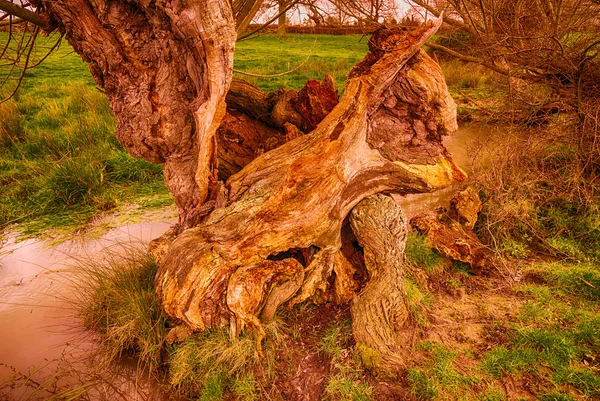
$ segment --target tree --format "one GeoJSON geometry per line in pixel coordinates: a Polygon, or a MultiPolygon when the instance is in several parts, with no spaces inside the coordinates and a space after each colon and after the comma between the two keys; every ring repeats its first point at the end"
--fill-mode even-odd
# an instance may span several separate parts
{"type": "Polygon", "coordinates": [[[368,25],[377,25],[383,23],[385,19],[391,19],[397,17],[397,6],[395,1],[385,0],[332,0],[332,2],[340,12],[359,21],[368,25]]]}
{"type": "Polygon", "coordinates": [[[600,96],[598,50],[600,43],[600,26],[598,22],[600,3],[592,0],[578,1],[539,0],[530,2],[515,0],[504,1],[494,0],[477,1],[471,0],[454,0],[434,1],[412,0],[410,1],[437,16],[444,12],[445,22],[455,29],[471,39],[472,46],[460,46],[460,39],[446,45],[431,43],[428,46],[468,62],[479,63],[503,75],[549,86],[555,91],[551,101],[563,100],[565,105],[574,110],[580,109],[582,99],[590,96],[595,97],[600,96]]]}
{"type": "MultiPolygon", "coordinates": [[[[237,33],[231,3],[219,0],[184,1],[56,0],[32,2],[36,13],[20,8],[21,18],[35,24],[40,17],[45,30],[59,29],[88,64],[95,80],[104,89],[117,120],[117,137],[134,156],[165,165],[165,182],[174,195],[180,215],[178,226],[151,247],[160,264],[155,286],[163,308],[174,322],[199,331],[228,325],[235,336],[246,327],[256,333],[259,346],[263,334],[260,322],[271,319],[279,305],[335,299],[339,303],[352,303],[355,339],[380,352],[387,367],[403,364],[396,352],[409,319],[403,301],[403,249],[407,228],[400,209],[383,193],[408,193],[433,191],[464,177],[441,144],[441,137],[456,130],[456,110],[438,66],[420,48],[441,25],[441,18],[410,33],[399,30],[381,30],[369,40],[370,52],[350,73],[346,89],[339,103],[331,79],[309,83],[300,91],[279,91],[269,95],[241,81],[232,81],[233,54],[237,33]],[[364,264],[348,261],[347,252],[364,252],[364,264]],[[356,239],[363,247],[355,249],[356,239]]],[[[0,0],[0,9],[12,13],[9,2],[0,0]]]]}

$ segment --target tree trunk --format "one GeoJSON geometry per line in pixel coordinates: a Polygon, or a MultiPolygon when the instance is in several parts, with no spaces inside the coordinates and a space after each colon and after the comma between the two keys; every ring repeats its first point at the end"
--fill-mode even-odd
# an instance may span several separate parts
{"type": "Polygon", "coordinates": [[[285,36],[287,33],[287,18],[285,10],[287,6],[287,1],[285,0],[278,0],[278,10],[280,14],[278,18],[278,23],[277,34],[280,36],[285,36]]]}
{"type": "Polygon", "coordinates": [[[185,1],[133,1],[101,0],[90,2],[83,0],[41,1],[55,25],[61,27],[74,49],[88,63],[95,81],[104,89],[117,120],[117,137],[132,155],[152,162],[165,164],[165,181],[174,198],[179,210],[180,222],[183,227],[191,227],[199,222],[206,210],[201,207],[208,200],[215,199],[219,193],[216,172],[216,145],[215,133],[225,113],[225,97],[231,81],[233,64],[233,53],[236,36],[235,23],[228,3],[217,0],[185,1]]]}
{"type": "MultiPolygon", "coordinates": [[[[310,299],[331,299],[333,288],[361,288],[353,283],[335,284],[336,280],[353,280],[342,252],[341,230],[349,213],[362,199],[380,192],[412,193],[432,191],[449,185],[455,178],[461,179],[465,177],[453,163],[441,143],[441,136],[456,130],[455,106],[447,91],[440,68],[419,48],[441,25],[439,20],[408,34],[398,30],[383,30],[373,36],[369,42],[371,53],[351,71],[344,95],[340,102],[314,130],[258,157],[227,181],[224,206],[214,210],[204,223],[183,233],[174,240],[160,264],[155,284],[166,314],[198,331],[228,325],[234,335],[247,326],[262,336],[259,316],[272,316],[276,307],[285,302],[291,305],[310,299]]],[[[402,252],[401,233],[394,233],[392,241],[398,244],[397,256],[402,252]]],[[[402,271],[394,273],[400,281],[402,271]]],[[[401,283],[395,287],[401,293],[401,283]]],[[[385,305],[398,305],[391,301],[385,305]]]]}
{"type": "Polygon", "coordinates": [[[271,319],[279,305],[321,300],[353,301],[356,339],[381,353],[386,364],[394,362],[394,337],[406,314],[402,307],[402,252],[405,226],[400,211],[379,195],[358,205],[351,219],[356,236],[365,248],[366,269],[349,249],[348,214],[364,199],[383,191],[403,194],[434,191],[464,177],[441,144],[441,137],[456,130],[456,108],[446,88],[440,68],[420,48],[442,23],[440,19],[409,33],[399,30],[379,30],[369,41],[370,53],[350,73],[345,92],[338,104],[332,82],[310,83],[300,92],[282,91],[270,95],[236,81],[224,102],[231,83],[235,25],[229,2],[221,0],[126,1],[108,0],[57,0],[40,2],[51,22],[65,31],[70,42],[88,63],[96,82],[104,88],[117,119],[117,136],[133,155],[165,165],[165,180],[179,207],[181,232],[170,232],[170,245],[158,253],[160,266],[155,283],[161,305],[170,317],[196,331],[229,325],[233,336],[247,327],[256,333],[259,344],[263,334],[260,322],[271,319]],[[226,183],[218,182],[218,140],[221,147],[221,159],[225,161],[222,176],[226,183]],[[377,331],[365,330],[376,321],[377,331]]]}
{"type": "Polygon", "coordinates": [[[351,307],[354,339],[359,346],[366,346],[376,352],[373,362],[380,367],[389,370],[395,370],[405,365],[399,354],[402,345],[407,342],[408,311],[405,302],[404,279],[404,252],[407,234],[407,221],[400,207],[388,196],[378,194],[362,200],[352,211],[350,220],[352,228],[360,244],[364,249],[365,260],[370,279],[363,291],[354,300],[351,307]]]}

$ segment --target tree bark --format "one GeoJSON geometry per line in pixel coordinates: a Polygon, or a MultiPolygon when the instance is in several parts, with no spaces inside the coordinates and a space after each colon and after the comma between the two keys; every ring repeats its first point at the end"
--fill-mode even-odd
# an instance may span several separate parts
{"type": "MultiPolygon", "coordinates": [[[[333,291],[332,280],[352,280],[340,250],[342,246],[341,229],[348,214],[362,199],[380,192],[410,193],[431,191],[447,186],[455,179],[461,179],[465,176],[454,164],[441,143],[441,137],[456,130],[456,109],[445,85],[439,66],[419,49],[440,26],[439,20],[411,33],[384,29],[370,39],[370,54],[351,71],[344,95],[340,102],[310,134],[302,136],[258,157],[227,181],[224,206],[214,210],[205,222],[183,233],[175,239],[161,262],[155,283],[161,303],[169,316],[197,330],[229,325],[235,335],[244,326],[252,328],[261,335],[259,316],[269,302],[267,294],[281,293],[277,305],[293,294],[288,303],[292,305],[310,299],[331,299],[327,294],[333,291]],[[302,276],[295,260],[303,263],[302,276]]],[[[345,288],[361,288],[350,283],[345,288]]]]}
{"type": "Polygon", "coordinates": [[[237,81],[229,92],[236,32],[230,3],[220,0],[127,1],[107,0],[57,0],[40,2],[51,23],[62,28],[73,47],[89,64],[95,80],[105,90],[117,119],[117,136],[133,155],[165,165],[165,180],[179,207],[181,233],[170,232],[170,245],[158,253],[160,266],[154,283],[165,314],[195,331],[228,326],[234,336],[246,327],[256,333],[259,344],[264,334],[260,322],[271,319],[280,305],[322,300],[352,301],[357,340],[380,352],[386,363],[393,363],[395,334],[407,315],[402,307],[402,254],[405,234],[402,213],[385,197],[372,195],[391,192],[402,194],[434,191],[464,177],[441,144],[442,137],[456,130],[456,107],[448,92],[440,68],[420,48],[441,26],[441,18],[409,33],[401,30],[379,30],[369,41],[370,53],[351,70],[344,95],[338,104],[332,82],[310,83],[300,92],[281,91],[268,95],[237,81]],[[367,272],[361,270],[342,240],[342,230],[356,205],[351,221],[357,238],[364,246],[367,272]],[[218,139],[222,145],[221,159],[230,158],[225,185],[217,180],[218,139]],[[365,330],[373,322],[382,322],[375,331],[365,330]]]}
{"type": "Polygon", "coordinates": [[[117,120],[117,137],[132,155],[152,162],[165,164],[165,181],[179,209],[180,223],[185,227],[195,226],[202,217],[202,206],[206,201],[217,197],[216,156],[215,133],[225,113],[225,97],[231,81],[233,64],[233,52],[236,38],[235,23],[228,3],[220,0],[134,1],[102,0],[91,2],[83,0],[56,0],[41,2],[51,18],[51,23],[60,27],[67,35],[68,41],[89,65],[95,81],[104,89],[117,120]]]}
{"type": "Polygon", "coordinates": [[[405,333],[408,325],[408,312],[405,301],[404,280],[404,252],[407,234],[407,221],[400,207],[388,196],[378,194],[362,200],[352,211],[350,221],[354,232],[364,250],[365,260],[370,279],[363,291],[357,296],[351,306],[353,334],[358,345],[364,345],[375,351],[378,359],[377,364],[389,370],[396,370],[405,365],[398,352],[407,340],[405,333]]]}
{"type": "Polygon", "coordinates": [[[287,0],[278,0],[278,9],[280,14],[278,18],[278,23],[277,34],[280,36],[285,36],[287,33],[287,16],[285,10],[287,6],[287,0]]]}

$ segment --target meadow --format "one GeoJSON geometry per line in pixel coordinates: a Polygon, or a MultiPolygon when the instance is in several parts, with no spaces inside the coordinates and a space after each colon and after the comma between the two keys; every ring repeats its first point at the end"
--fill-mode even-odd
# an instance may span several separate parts
{"type": "MultiPolygon", "coordinates": [[[[153,294],[153,280],[157,265],[144,254],[116,266],[85,265],[89,286],[83,288],[79,310],[86,328],[95,331],[102,341],[106,364],[126,355],[136,355],[142,373],[156,377],[166,391],[186,399],[211,400],[281,400],[296,375],[295,368],[307,354],[327,368],[322,375],[324,400],[361,401],[391,399],[500,401],[511,400],[571,401],[600,399],[600,270],[597,262],[600,239],[597,200],[591,194],[584,206],[574,195],[572,175],[564,167],[576,158],[568,144],[556,146],[555,124],[535,132],[536,153],[519,142],[519,147],[506,146],[482,173],[475,174],[473,183],[486,203],[476,230],[501,257],[500,267],[489,277],[475,276],[465,265],[450,262],[431,250],[424,238],[411,233],[407,247],[407,304],[414,327],[413,343],[406,345],[410,356],[402,375],[390,378],[378,372],[378,355],[372,350],[354,346],[348,308],[303,305],[283,312],[267,330],[263,357],[258,355],[252,339],[246,336],[231,342],[225,332],[218,331],[192,337],[179,344],[166,344],[167,324],[153,294]]],[[[163,184],[161,167],[130,157],[114,138],[114,120],[104,96],[97,89],[84,64],[65,42],[45,63],[28,73],[16,97],[0,105],[0,228],[10,226],[26,235],[40,234],[49,228],[68,230],[84,227],[95,215],[116,211],[123,205],[134,203],[142,208],[159,207],[173,203],[163,184]]],[[[264,90],[299,89],[307,79],[322,79],[325,73],[332,74],[341,93],[348,70],[367,52],[366,37],[293,35],[283,38],[267,35],[237,44],[235,69],[259,75],[278,74],[298,66],[310,54],[310,59],[292,74],[273,78],[243,77],[264,90]]],[[[490,109],[502,114],[501,104],[495,103],[482,115],[482,103],[490,104],[504,90],[497,77],[480,68],[453,61],[441,61],[447,82],[459,105],[459,117],[466,120],[488,118],[490,109]]]]}
{"type": "MultiPolygon", "coordinates": [[[[118,209],[122,205],[135,203],[143,207],[161,207],[172,203],[172,199],[164,185],[162,177],[162,167],[129,156],[115,138],[115,121],[106,98],[97,88],[86,65],[65,41],[50,57],[37,67],[26,72],[22,85],[13,98],[0,105],[0,230],[14,223],[19,223],[17,231],[26,236],[40,234],[49,229],[69,232],[85,226],[94,216],[118,209]]],[[[4,96],[12,89],[9,82],[3,89],[4,96]]],[[[4,39],[4,33],[0,33],[0,42],[4,39]]],[[[42,43],[53,38],[41,38],[42,43]]]]}

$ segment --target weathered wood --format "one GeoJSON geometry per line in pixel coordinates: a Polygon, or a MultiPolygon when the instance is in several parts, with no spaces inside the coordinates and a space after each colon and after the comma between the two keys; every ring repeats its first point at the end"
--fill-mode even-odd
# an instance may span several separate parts
{"type": "Polygon", "coordinates": [[[448,212],[443,212],[437,215],[430,215],[426,214],[413,217],[410,222],[413,227],[426,236],[428,241],[434,249],[443,255],[451,259],[467,263],[476,274],[486,274],[493,265],[494,255],[477,237],[472,230],[482,206],[481,202],[476,192],[470,187],[455,194],[451,200],[448,212]]]}
{"type": "MultiPolygon", "coordinates": [[[[213,211],[204,223],[181,234],[174,242],[160,266],[155,283],[160,300],[167,314],[197,330],[229,323],[221,306],[225,301],[225,280],[238,270],[264,262],[268,258],[293,249],[317,249],[316,254],[304,270],[304,281],[291,302],[296,303],[329,291],[329,281],[334,270],[335,257],[342,245],[340,232],[346,216],[364,198],[380,192],[394,192],[402,194],[431,191],[447,186],[455,179],[464,177],[450,159],[441,143],[441,135],[452,132],[456,128],[455,107],[444,83],[440,68],[419,48],[437,29],[442,21],[437,21],[411,33],[397,32],[374,35],[370,42],[371,53],[351,74],[345,93],[340,102],[310,134],[302,136],[258,157],[227,181],[226,205],[213,211]],[[414,124],[421,125],[408,137],[409,129],[398,120],[398,124],[382,127],[381,113],[396,113],[408,109],[414,124]],[[397,147],[406,151],[392,151],[384,145],[388,140],[394,140],[397,147]],[[397,128],[401,128],[402,140],[397,140],[397,128]]],[[[254,308],[243,313],[236,312],[237,324],[256,326],[255,318],[262,312],[254,308]]],[[[241,303],[227,295],[227,303],[241,303]]]]}
{"type": "Polygon", "coordinates": [[[260,155],[276,148],[291,140],[310,132],[326,117],[337,104],[339,100],[331,77],[325,76],[322,82],[311,80],[299,91],[282,89],[275,92],[267,93],[239,79],[234,79],[227,95],[227,112],[217,132],[219,178],[224,181],[239,171],[251,161],[260,155]]]}
{"type": "MultiPolygon", "coordinates": [[[[332,81],[312,82],[299,92],[282,90],[268,95],[237,80],[230,89],[236,29],[230,2],[222,0],[93,0],[35,0],[53,24],[63,30],[75,50],[88,62],[94,79],[105,90],[117,119],[117,137],[134,156],[165,165],[165,181],[178,206],[181,224],[153,248],[161,263],[154,283],[165,314],[195,331],[227,326],[235,336],[246,326],[256,333],[259,344],[263,334],[260,319],[271,320],[279,304],[335,298],[340,302],[353,301],[356,338],[380,352],[387,363],[395,363],[396,335],[407,313],[401,306],[404,234],[401,213],[389,203],[389,198],[375,194],[392,192],[402,194],[434,191],[464,177],[444,149],[440,138],[456,129],[456,108],[446,88],[440,68],[420,48],[441,26],[441,18],[411,32],[399,29],[379,30],[369,41],[369,55],[350,72],[343,98],[338,103],[332,81]],[[356,259],[342,240],[341,230],[356,206],[352,223],[359,241],[364,244],[367,273],[343,255],[356,259]],[[218,139],[233,161],[223,165],[224,184],[218,181],[218,139]],[[376,321],[377,330],[368,329],[376,321]]],[[[190,330],[174,330],[170,340],[182,340],[190,330]]]]}
{"type": "Polygon", "coordinates": [[[402,329],[408,324],[408,312],[405,301],[404,280],[404,252],[407,234],[407,221],[400,207],[388,196],[377,194],[363,200],[353,209],[350,220],[352,228],[364,249],[365,261],[371,278],[365,288],[354,301],[351,306],[353,333],[356,342],[375,350],[381,358],[381,364],[388,369],[398,369],[405,365],[397,352],[405,340],[402,329]]]}

